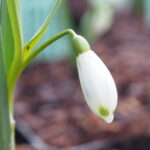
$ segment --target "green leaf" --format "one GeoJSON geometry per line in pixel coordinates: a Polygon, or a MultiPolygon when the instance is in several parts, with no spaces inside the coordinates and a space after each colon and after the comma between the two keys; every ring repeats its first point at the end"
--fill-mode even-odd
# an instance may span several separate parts
{"type": "Polygon", "coordinates": [[[20,0],[5,0],[3,1],[7,1],[7,6],[10,19],[10,21],[12,29],[13,34],[14,44],[15,49],[14,56],[10,71],[8,78],[8,86],[9,84],[8,89],[10,93],[11,91],[14,87],[16,83],[18,76],[18,75],[22,61],[22,51],[23,47],[22,30],[21,22],[20,11],[20,0]]]}
{"type": "Polygon", "coordinates": [[[5,0],[4,0],[0,2],[2,3],[1,6],[1,22],[0,26],[1,24],[2,37],[3,37],[2,39],[4,51],[4,57],[6,72],[6,74],[8,74],[14,57],[15,48],[14,45],[13,33],[12,30],[9,16],[8,11],[7,4],[5,0]]]}
{"type": "Polygon", "coordinates": [[[49,13],[47,17],[44,22],[39,29],[28,43],[25,45],[24,50],[24,58],[26,58],[30,53],[34,47],[42,37],[45,32],[47,29],[52,20],[52,19],[56,12],[61,2],[61,0],[57,0],[53,8],[49,13]]]}
{"type": "MultiPolygon", "coordinates": [[[[73,49],[72,40],[70,36],[66,36],[62,38],[55,43],[51,45],[51,46],[47,48],[38,56],[34,62],[42,61],[47,62],[61,60],[67,58],[71,58],[74,56],[73,51],[73,49]]],[[[73,26],[71,18],[69,9],[68,0],[63,0],[63,2],[60,6],[53,20],[43,37],[39,42],[36,47],[40,46],[40,45],[46,41],[51,37],[52,37],[66,29],[73,28],[73,26]]],[[[46,4],[51,2],[48,0],[44,0],[45,4],[43,5],[48,5],[46,4]]],[[[44,15],[46,13],[46,8],[44,12],[41,10],[44,15]]],[[[45,6],[45,8],[49,7],[47,6],[45,6]]],[[[53,3],[52,1],[51,4],[53,3]]],[[[37,0],[33,0],[35,1],[37,0]]]]}
{"type": "Polygon", "coordinates": [[[4,46],[2,41],[2,37],[1,28],[0,29],[0,150],[11,150],[11,132],[10,123],[9,112],[8,99],[8,95],[7,82],[5,69],[4,58],[4,49],[3,45],[4,46]]]}
{"type": "Polygon", "coordinates": [[[4,0],[7,1],[7,5],[10,18],[10,20],[12,28],[14,38],[15,44],[15,57],[20,57],[21,55],[22,47],[23,43],[22,34],[21,22],[20,11],[20,1],[18,0],[4,0]]]}
{"type": "Polygon", "coordinates": [[[11,121],[13,117],[13,102],[12,98],[13,94],[13,89],[14,89],[18,73],[20,68],[22,56],[22,38],[20,21],[19,16],[19,0],[1,0],[0,3],[0,150],[14,150],[14,129],[13,124],[11,127],[11,121]]]}
{"type": "Polygon", "coordinates": [[[65,30],[59,33],[51,38],[45,42],[31,53],[26,60],[23,61],[20,72],[21,73],[30,62],[41,52],[50,45],[59,39],[60,39],[66,35],[69,34],[73,37],[77,34],[71,29],[67,29],[69,30],[65,30]]]}

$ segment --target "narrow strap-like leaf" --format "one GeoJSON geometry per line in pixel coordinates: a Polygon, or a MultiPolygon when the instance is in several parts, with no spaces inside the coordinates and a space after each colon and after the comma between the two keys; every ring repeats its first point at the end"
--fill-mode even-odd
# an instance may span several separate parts
{"type": "Polygon", "coordinates": [[[11,150],[11,135],[10,122],[9,113],[8,98],[8,94],[7,83],[5,70],[4,57],[4,50],[2,42],[2,38],[1,29],[0,27],[0,150],[11,150]]]}
{"type": "Polygon", "coordinates": [[[21,73],[30,62],[41,52],[50,45],[59,39],[68,34],[70,34],[73,38],[76,34],[72,29],[68,29],[66,30],[65,30],[50,38],[50,39],[45,42],[31,53],[27,58],[27,59],[24,60],[21,67],[20,72],[21,73]]]}
{"type": "Polygon", "coordinates": [[[15,57],[20,57],[20,56],[22,52],[22,47],[23,43],[22,36],[21,21],[20,14],[19,16],[20,12],[19,12],[20,7],[19,4],[20,6],[20,1],[18,0],[7,0],[7,5],[9,13],[11,24],[14,38],[15,42],[15,57]]]}
{"type": "Polygon", "coordinates": [[[6,73],[8,75],[10,69],[14,56],[15,51],[14,42],[13,34],[11,26],[10,18],[8,13],[7,2],[4,0],[1,1],[0,17],[0,23],[2,35],[2,40],[4,51],[4,59],[5,63],[6,73]]]}
{"type": "Polygon", "coordinates": [[[18,71],[20,68],[22,61],[22,51],[23,47],[22,30],[21,24],[20,9],[20,1],[18,0],[1,0],[3,1],[7,1],[7,6],[9,14],[12,30],[13,34],[14,42],[15,51],[12,65],[11,66],[10,72],[8,77],[9,93],[11,88],[12,90],[16,82],[18,76],[16,75],[18,75],[18,71]]]}
{"type": "Polygon", "coordinates": [[[53,8],[48,15],[44,22],[39,29],[28,43],[25,45],[24,50],[24,59],[26,58],[34,47],[42,37],[48,27],[51,22],[54,15],[55,15],[56,11],[58,8],[61,2],[61,0],[56,0],[56,2],[53,8]]]}

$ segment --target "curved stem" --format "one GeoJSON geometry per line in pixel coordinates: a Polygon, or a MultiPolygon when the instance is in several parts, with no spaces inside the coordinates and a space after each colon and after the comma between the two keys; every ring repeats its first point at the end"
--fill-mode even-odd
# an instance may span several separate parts
{"type": "Polygon", "coordinates": [[[37,55],[51,44],[64,36],[68,34],[70,34],[72,37],[76,35],[76,33],[71,29],[67,29],[69,30],[65,30],[51,38],[44,43],[40,46],[28,56],[26,60],[22,63],[22,66],[20,72],[21,73],[25,68],[37,55]]]}
{"type": "Polygon", "coordinates": [[[47,29],[53,18],[56,13],[58,8],[59,8],[59,4],[60,5],[62,0],[55,0],[55,4],[54,6],[45,20],[39,29],[28,43],[24,46],[23,53],[23,59],[26,59],[34,47],[35,47],[39,40],[40,40],[47,29]]]}

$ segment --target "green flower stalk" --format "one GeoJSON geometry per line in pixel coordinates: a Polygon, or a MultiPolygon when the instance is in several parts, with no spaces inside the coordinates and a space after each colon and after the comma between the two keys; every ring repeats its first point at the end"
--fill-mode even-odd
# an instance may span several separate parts
{"type": "Polygon", "coordinates": [[[15,129],[14,112],[14,92],[17,80],[22,72],[35,57],[47,47],[59,39],[67,35],[71,36],[74,46],[77,60],[77,64],[81,85],[85,98],[89,106],[94,113],[102,119],[108,122],[112,122],[113,118],[113,114],[117,104],[117,93],[116,89],[115,84],[111,75],[107,68],[94,52],[90,51],[90,46],[86,40],[82,36],[78,35],[71,29],[66,30],[61,32],[48,40],[38,47],[39,48],[34,49],[39,40],[41,39],[52,20],[62,0],[56,0],[53,8],[48,15],[46,19],[40,28],[28,43],[23,44],[20,11],[20,0],[1,0],[0,3],[0,150],[15,150],[14,129],[15,129]]]}

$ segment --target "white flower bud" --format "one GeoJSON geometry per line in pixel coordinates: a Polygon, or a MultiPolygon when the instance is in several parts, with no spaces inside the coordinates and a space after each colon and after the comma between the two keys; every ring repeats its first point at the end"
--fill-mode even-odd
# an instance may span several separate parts
{"type": "Polygon", "coordinates": [[[105,65],[101,60],[93,51],[90,50],[83,53],[82,53],[77,56],[77,65],[80,81],[84,96],[88,105],[95,114],[103,120],[107,122],[107,123],[111,123],[113,120],[114,116],[114,112],[116,108],[117,104],[117,92],[115,84],[113,79],[109,71],[105,65]]]}

